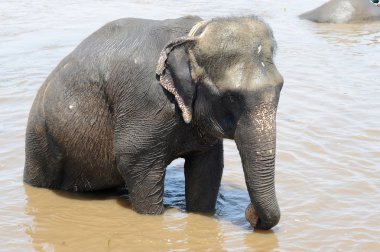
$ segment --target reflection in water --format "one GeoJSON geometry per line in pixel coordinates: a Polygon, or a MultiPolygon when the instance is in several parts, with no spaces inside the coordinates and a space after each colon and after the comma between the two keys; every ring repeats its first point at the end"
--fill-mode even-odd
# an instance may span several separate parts
{"type": "Polygon", "coordinates": [[[67,0],[64,5],[59,1],[40,0],[35,5],[28,1],[1,1],[0,8],[0,233],[1,251],[100,251],[163,250],[298,251],[378,251],[380,244],[380,183],[380,124],[379,51],[380,29],[379,22],[341,25],[316,24],[298,19],[299,14],[321,5],[326,0],[289,1],[227,0],[213,1],[191,0],[178,3],[171,0],[151,1],[139,0],[81,1],[67,0]],[[199,15],[207,19],[216,16],[258,14],[271,25],[278,43],[276,64],[286,80],[281,95],[277,118],[276,190],[282,216],[279,225],[270,233],[253,232],[244,218],[244,211],[249,201],[246,189],[239,155],[232,141],[224,141],[225,166],[221,193],[217,203],[217,213],[212,217],[185,212],[183,169],[173,163],[169,168],[166,182],[165,203],[168,209],[163,216],[141,216],[132,211],[127,200],[117,195],[71,195],[22,185],[24,154],[25,128],[29,110],[38,88],[57,63],[87,36],[106,22],[127,16],[156,19],[171,18],[186,15],[199,15]]]}
{"type": "Polygon", "coordinates": [[[146,216],[137,214],[132,210],[129,202],[123,195],[110,193],[86,194],[79,194],[60,192],[28,186],[24,186],[27,197],[26,214],[33,216],[33,224],[25,231],[32,239],[34,248],[38,251],[93,251],[122,251],[126,249],[146,251],[159,249],[163,251],[174,250],[186,250],[197,251],[209,248],[216,251],[231,249],[243,250],[248,249],[255,251],[270,250],[278,247],[278,242],[274,231],[252,233],[248,223],[244,219],[243,214],[246,202],[236,195],[246,195],[245,189],[235,187],[223,187],[220,193],[224,196],[219,197],[216,216],[184,212],[184,180],[181,168],[171,167],[168,171],[166,181],[165,204],[169,207],[163,216],[146,216]]]}
{"type": "Polygon", "coordinates": [[[310,24],[316,31],[316,33],[320,35],[329,41],[331,45],[341,46],[346,44],[357,48],[358,49],[357,45],[361,44],[369,46],[374,46],[380,43],[380,21],[371,21],[371,22],[348,24],[310,24]],[[366,37],[370,39],[362,39],[366,37]]]}

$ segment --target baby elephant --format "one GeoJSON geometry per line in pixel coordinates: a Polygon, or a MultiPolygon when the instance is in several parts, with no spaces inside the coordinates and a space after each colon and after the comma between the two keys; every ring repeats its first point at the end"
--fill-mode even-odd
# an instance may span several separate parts
{"type": "Polygon", "coordinates": [[[243,163],[245,178],[251,202],[257,216],[254,226],[261,229],[270,229],[279,222],[280,212],[276,198],[274,180],[276,141],[276,112],[283,79],[273,62],[276,45],[271,29],[262,21],[254,16],[234,18],[218,18],[207,22],[193,16],[160,21],[128,18],[108,23],[87,38],[53,70],[38,92],[30,112],[26,135],[26,154],[24,181],[34,186],[82,192],[127,186],[133,209],[139,213],[148,214],[160,214],[164,212],[163,200],[165,169],[175,158],[185,158],[185,179],[186,207],[188,211],[207,212],[214,211],[221,180],[223,167],[223,138],[235,139],[243,163]]]}

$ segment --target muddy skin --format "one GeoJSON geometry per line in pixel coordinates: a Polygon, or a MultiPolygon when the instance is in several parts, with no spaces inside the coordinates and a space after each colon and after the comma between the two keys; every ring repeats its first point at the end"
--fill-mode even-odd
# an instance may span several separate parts
{"type": "Polygon", "coordinates": [[[268,25],[255,16],[228,18],[218,18],[208,21],[194,16],[160,21],[129,18],[117,20],[107,24],[87,38],[53,70],[38,92],[30,112],[26,135],[24,182],[34,186],[78,192],[89,192],[127,186],[133,210],[142,214],[160,214],[164,212],[163,197],[166,166],[179,157],[185,159],[185,193],[187,210],[197,212],[214,212],[223,170],[223,138],[234,139],[241,157],[250,200],[257,214],[258,221],[249,220],[259,229],[270,229],[279,222],[280,212],[275,192],[274,179],[276,144],[276,113],[283,80],[273,61],[276,45],[272,32],[268,25]]]}

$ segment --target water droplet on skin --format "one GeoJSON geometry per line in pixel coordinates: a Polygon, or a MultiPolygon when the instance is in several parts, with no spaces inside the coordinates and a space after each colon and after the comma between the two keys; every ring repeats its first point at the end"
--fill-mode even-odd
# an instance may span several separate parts
{"type": "Polygon", "coordinates": [[[74,103],[69,105],[69,108],[70,110],[76,107],[76,103],[74,101],[74,103]]]}

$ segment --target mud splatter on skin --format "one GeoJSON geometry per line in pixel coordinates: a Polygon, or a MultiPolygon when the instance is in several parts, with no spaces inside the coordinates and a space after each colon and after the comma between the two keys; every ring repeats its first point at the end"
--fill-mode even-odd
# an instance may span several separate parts
{"type": "MultiPolygon", "coordinates": [[[[267,1],[255,1],[255,8],[246,8],[253,3],[247,0],[228,1],[220,0],[217,7],[213,1],[187,1],[182,5],[174,5],[169,1],[96,1],[71,1],[65,2],[41,0],[36,4],[22,1],[1,1],[0,58],[0,185],[0,239],[6,252],[33,251],[107,251],[109,241],[110,251],[141,250],[180,250],[293,251],[297,249],[307,251],[379,251],[380,220],[378,195],[380,195],[379,146],[380,139],[379,118],[380,97],[378,84],[380,49],[379,38],[380,26],[373,23],[355,24],[308,24],[293,17],[326,1],[281,1],[269,6],[267,1]],[[59,192],[23,186],[22,179],[26,119],[36,92],[52,68],[87,35],[110,20],[126,17],[126,10],[136,17],[157,19],[178,17],[178,12],[202,16],[206,19],[216,16],[253,12],[263,17],[273,28],[278,44],[276,63],[286,79],[277,114],[277,150],[276,187],[283,216],[277,228],[270,232],[255,232],[243,215],[249,201],[239,156],[233,141],[224,141],[225,168],[216,214],[210,217],[186,212],[184,197],[183,159],[168,166],[165,184],[165,203],[168,208],[164,216],[152,217],[136,214],[131,209],[130,203],[119,196],[64,194],[59,192]]],[[[257,56],[257,49],[251,53],[257,56]]]]}

